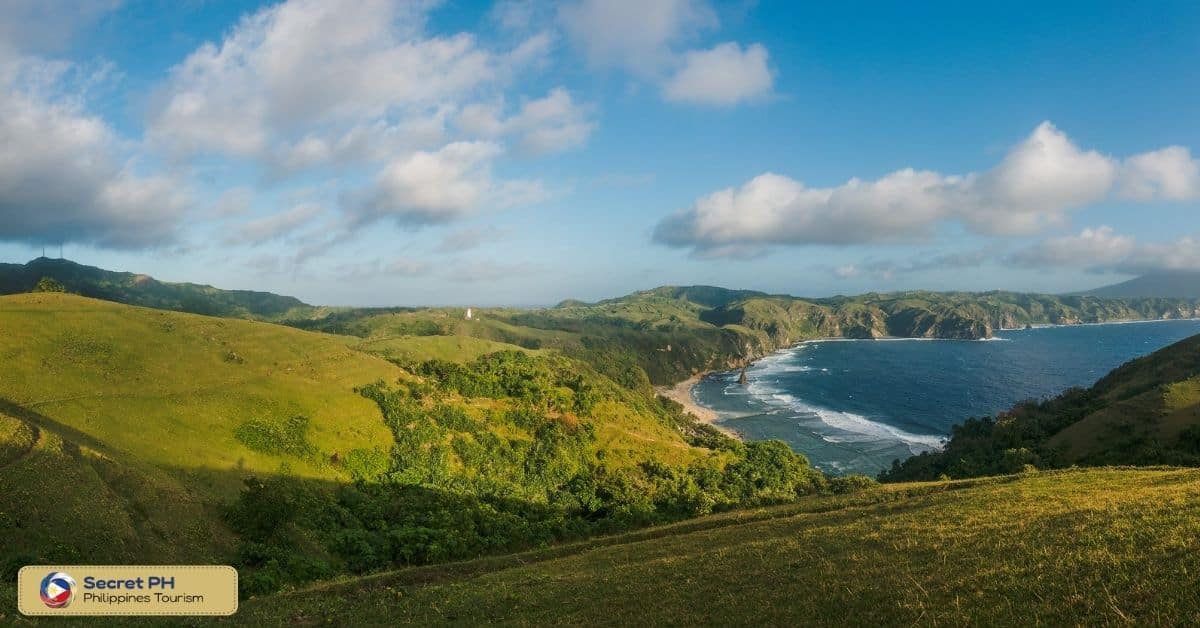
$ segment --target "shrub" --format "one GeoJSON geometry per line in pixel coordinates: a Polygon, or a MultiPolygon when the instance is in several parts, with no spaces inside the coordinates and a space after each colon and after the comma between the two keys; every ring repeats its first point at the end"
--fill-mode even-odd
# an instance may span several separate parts
{"type": "Polygon", "coordinates": [[[42,277],[38,282],[32,291],[36,293],[66,293],[66,288],[62,283],[53,277],[42,277]]]}

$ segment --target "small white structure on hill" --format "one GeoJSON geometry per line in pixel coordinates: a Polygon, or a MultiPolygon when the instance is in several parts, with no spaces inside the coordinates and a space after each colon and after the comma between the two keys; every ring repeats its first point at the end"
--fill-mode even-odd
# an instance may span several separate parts
{"type": "Polygon", "coordinates": [[[473,313],[472,309],[468,307],[466,310],[465,316],[465,320],[469,320],[467,321],[473,320],[473,313]]]}

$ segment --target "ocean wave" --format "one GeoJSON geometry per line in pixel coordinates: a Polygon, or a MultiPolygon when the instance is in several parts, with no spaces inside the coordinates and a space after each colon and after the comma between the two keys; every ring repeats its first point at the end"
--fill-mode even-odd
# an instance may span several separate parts
{"type": "MultiPolygon", "coordinates": [[[[940,449],[943,445],[944,437],[936,435],[915,434],[884,423],[872,420],[864,416],[852,413],[832,410],[811,405],[786,392],[777,391],[761,395],[760,399],[771,405],[814,416],[822,423],[841,432],[865,437],[869,440],[884,440],[903,443],[913,454],[940,449]]],[[[832,442],[849,442],[837,440],[838,434],[821,434],[822,439],[832,442]]]]}

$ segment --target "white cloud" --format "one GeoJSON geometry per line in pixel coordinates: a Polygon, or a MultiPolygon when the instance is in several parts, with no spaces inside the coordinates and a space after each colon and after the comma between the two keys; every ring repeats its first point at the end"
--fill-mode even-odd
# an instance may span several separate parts
{"type": "Polygon", "coordinates": [[[717,26],[716,14],[706,2],[695,0],[582,0],[561,6],[559,13],[559,21],[568,35],[582,50],[593,65],[601,67],[619,67],[643,77],[653,77],[674,61],[673,47],[692,38],[699,31],[717,26]]]}
{"type": "Polygon", "coordinates": [[[491,162],[503,152],[497,143],[479,141],[451,143],[437,151],[420,151],[396,159],[386,165],[371,188],[351,196],[345,206],[357,225],[384,218],[391,218],[402,224],[419,225],[449,222],[485,208],[503,208],[539,200],[547,196],[540,182],[522,180],[496,181],[491,174],[491,162]]]}
{"type": "Polygon", "coordinates": [[[1192,157],[1189,149],[1179,146],[1171,146],[1162,149],[1133,156],[1125,160],[1122,168],[1120,180],[1120,191],[1123,196],[1136,200],[1170,200],[1177,201],[1192,200],[1200,197],[1200,162],[1192,157]]]}
{"type": "Polygon", "coordinates": [[[588,118],[587,108],[576,103],[568,91],[559,87],[553,89],[543,98],[525,102],[518,111],[508,118],[502,117],[502,107],[498,104],[474,104],[463,108],[457,119],[458,126],[468,135],[487,138],[496,138],[509,134],[517,136],[518,148],[526,154],[537,155],[561,151],[582,146],[596,126],[588,118]]]}
{"type": "Polygon", "coordinates": [[[1095,228],[1085,228],[1078,234],[1047,239],[1018,251],[1011,256],[1011,261],[1019,266],[1034,268],[1062,266],[1085,268],[1108,267],[1127,256],[1134,250],[1135,242],[1133,238],[1115,233],[1113,229],[1107,226],[1095,228]]]}
{"type": "Polygon", "coordinates": [[[761,101],[771,94],[773,87],[773,76],[768,64],[768,52],[761,44],[753,44],[743,48],[738,43],[729,42],[720,44],[709,50],[693,51],[684,54],[682,66],[663,86],[663,94],[668,101],[707,105],[731,106],[746,102],[761,101]]]}
{"type": "Polygon", "coordinates": [[[1120,163],[1095,151],[1084,151],[1047,121],[1038,126],[1029,137],[1013,148],[997,166],[985,172],[954,175],[910,169],[899,170],[871,182],[855,178],[832,188],[813,188],[788,177],[771,173],[761,174],[738,188],[728,188],[698,199],[694,205],[661,220],[655,231],[655,241],[673,246],[690,247],[700,256],[732,246],[767,245],[849,244],[929,238],[942,224],[959,224],[975,232],[990,235],[1029,234],[1066,223],[1068,212],[1108,199],[1117,181],[1120,163]]]}
{"type": "Polygon", "coordinates": [[[700,33],[719,27],[717,15],[709,3],[702,0],[581,0],[560,7],[558,20],[568,37],[584,54],[592,66],[622,69],[638,79],[658,84],[668,102],[727,107],[766,99],[773,91],[774,73],[768,65],[768,51],[760,43],[743,46],[736,42],[725,42],[706,49],[691,47],[700,33]]]}
{"type": "Polygon", "coordinates": [[[1103,226],[1096,228],[1085,228],[1077,235],[1049,238],[1017,251],[1009,257],[1010,262],[1021,267],[1044,269],[1059,267],[1077,268],[1095,272],[1115,272],[1127,274],[1143,274],[1164,271],[1200,271],[1200,240],[1189,235],[1167,242],[1138,242],[1135,238],[1118,234],[1110,227],[1103,226]]]}
{"type": "Polygon", "coordinates": [[[1143,274],[1161,271],[1200,271],[1200,239],[1192,236],[1187,236],[1169,242],[1151,243],[1142,243],[1126,258],[1113,266],[1114,271],[1129,274],[1143,274]]]}
{"type": "Polygon", "coordinates": [[[436,119],[438,112],[471,96],[481,88],[505,82],[519,64],[533,62],[548,49],[544,34],[529,38],[508,55],[484,50],[473,36],[462,33],[443,37],[424,34],[428,2],[401,2],[397,0],[367,0],[331,3],[320,0],[289,0],[244,18],[220,44],[204,44],[173,69],[161,91],[149,125],[149,139],[180,157],[209,152],[280,160],[279,168],[303,167],[351,153],[355,130],[371,129],[357,139],[405,136],[411,119],[436,119]]]}
{"type": "Polygon", "coordinates": [[[122,139],[102,120],[87,113],[76,95],[54,91],[67,64],[46,62],[26,57],[0,63],[0,152],[0,240],[45,243],[78,242],[109,248],[138,248],[162,244],[171,240],[189,202],[177,181],[165,177],[140,175],[127,154],[122,139]]]}

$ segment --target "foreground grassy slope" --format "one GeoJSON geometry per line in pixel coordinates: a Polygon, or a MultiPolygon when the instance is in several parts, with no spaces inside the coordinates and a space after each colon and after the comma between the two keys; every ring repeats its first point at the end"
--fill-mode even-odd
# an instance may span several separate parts
{"type": "Polygon", "coordinates": [[[755,511],[741,511],[549,551],[434,568],[407,570],[244,602],[236,621],[247,626],[298,623],[326,625],[479,623],[618,625],[768,624],[773,625],[874,625],[1193,624],[1200,620],[1200,591],[1194,586],[1200,558],[1200,470],[1095,469],[954,482],[890,486],[841,498],[809,498],[793,505],[755,511]]]}
{"type": "Polygon", "coordinates": [[[392,439],[375,404],[356,393],[354,388],[377,380],[396,381],[404,372],[388,362],[350,349],[346,339],[272,325],[137,308],[60,293],[0,296],[0,359],[6,372],[0,379],[0,403],[38,413],[53,428],[79,441],[159,467],[200,471],[277,472],[285,462],[292,474],[311,478],[349,479],[347,472],[327,462],[331,454],[372,449],[392,439]],[[252,431],[284,426],[296,416],[308,419],[303,436],[316,453],[297,455],[253,446],[252,431]]]}
{"type": "Polygon", "coordinates": [[[1164,464],[1200,466],[1200,336],[1194,336],[1117,368],[1088,389],[1074,389],[1047,401],[1028,401],[995,418],[971,419],[953,429],[952,436],[943,451],[922,454],[896,464],[882,476],[886,479],[903,481],[935,479],[940,476],[969,477],[1017,471],[1028,463],[1044,469],[1075,465],[1145,465],[1164,464]]]}
{"type": "Polygon", "coordinates": [[[0,557],[0,580],[8,580],[20,566],[52,560],[66,562],[212,562],[224,557],[233,544],[232,536],[221,523],[213,505],[180,481],[152,467],[115,458],[92,448],[64,438],[61,434],[6,414],[0,414],[0,557]],[[48,495],[47,486],[70,487],[48,495]]]}

